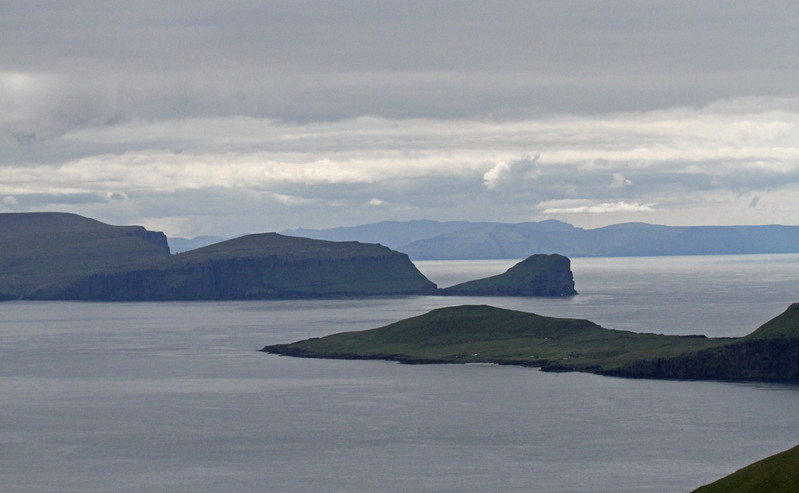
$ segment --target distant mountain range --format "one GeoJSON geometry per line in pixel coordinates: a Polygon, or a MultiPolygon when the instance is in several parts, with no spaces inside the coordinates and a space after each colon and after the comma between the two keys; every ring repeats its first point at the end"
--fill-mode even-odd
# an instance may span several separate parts
{"type": "Polygon", "coordinates": [[[356,241],[379,243],[407,254],[415,260],[468,259],[508,259],[525,258],[533,254],[558,253],[567,257],[706,255],[786,253],[799,253],[799,226],[766,225],[756,226],[668,226],[640,223],[624,223],[593,229],[585,229],[555,220],[519,223],[471,222],[462,221],[442,222],[422,220],[401,222],[394,221],[374,223],[358,226],[327,229],[294,229],[281,232],[287,235],[337,241],[356,241]]]}

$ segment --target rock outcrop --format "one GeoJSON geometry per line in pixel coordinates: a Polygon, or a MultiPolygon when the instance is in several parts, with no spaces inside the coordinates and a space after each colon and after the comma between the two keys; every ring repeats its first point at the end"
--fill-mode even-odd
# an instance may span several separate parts
{"type": "Polygon", "coordinates": [[[437,294],[448,295],[485,296],[548,296],[555,297],[577,295],[569,258],[556,254],[547,255],[535,254],[515,265],[502,274],[482,279],[467,282],[439,290],[437,294]]]}

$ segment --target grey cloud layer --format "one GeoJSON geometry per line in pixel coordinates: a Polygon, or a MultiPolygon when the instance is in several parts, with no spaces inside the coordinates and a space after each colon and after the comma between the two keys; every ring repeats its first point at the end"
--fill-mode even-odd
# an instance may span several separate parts
{"type": "MultiPolygon", "coordinates": [[[[700,203],[704,194],[728,195],[716,222],[730,223],[732,207],[749,208],[754,196],[768,198],[770,193],[797,191],[799,181],[799,100],[735,100],[705,108],[587,116],[572,115],[531,120],[498,122],[466,120],[392,120],[373,118],[314,123],[289,123],[238,117],[130,123],[71,132],[49,143],[55,156],[59,146],[79,157],[67,161],[18,164],[9,161],[0,166],[0,196],[7,198],[6,206],[29,206],[35,202],[61,207],[81,203],[134,213],[151,221],[160,207],[179,217],[194,217],[192,229],[210,211],[242,208],[243,213],[279,228],[297,225],[322,226],[332,220],[345,222],[424,217],[524,220],[553,215],[671,211],[671,222],[691,203],[700,203]]],[[[781,209],[785,215],[799,202],[781,197],[781,209]]]]}
{"type": "Polygon", "coordinates": [[[182,234],[223,233],[409,218],[519,220],[555,217],[576,221],[604,213],[607,219],[679,222],[790,222],[796,202],[799,126],[799,6],[794,2],[747,3],[627,0],[550,2],[482,1],[327,2],[270,1],[0,2],[0,210],[64,209],[122,223],[138,222],[182,234]]]}
{"type": "Polygon", "coordinates": [[[585,1],[569,2],[365,2],[135,2],[4,2],[0,7],[0,35],[4,49],[0,58],[1,70],[37,76],[52,113],[39,116],[64,120],[63,126],[101,123],[121,118],[149,118],[244,115],[293,120],[334,119],[370,114],[392,118],[497,116],[517,118],[562,111],[617,111],[702,103],[740,95],[793,96],[799,77],[796,28],[799,8],[790,2],[730,4],[718,1],[585,1]]]}

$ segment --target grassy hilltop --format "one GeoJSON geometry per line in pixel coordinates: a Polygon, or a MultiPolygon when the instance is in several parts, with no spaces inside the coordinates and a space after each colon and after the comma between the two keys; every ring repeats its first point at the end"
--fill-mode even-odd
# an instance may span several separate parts
{"type": "Polygon", "coordinates": [[[677,355],[688,349],[702,349],[725,343],[703,337],[668,336],[605,329],[587,320],[546,317],[535,314],[483,305],[467,305],[437,309],[422,315],[397,322],[384,327],[365,331],[341,333],[286,345],[267,346],[264,351],[293,356],[395,360],[407,363],[454,363],[487,362],[541,367],[552,370],[581,370],[590,371],[616,369],[632,361],[666,355],[677,355]]]}
{"type": "Polygon", "coordinates": [[[799,304],[793,304],[785,312],[745,338],[707,338],[703,336],[667,336],[605,329],[587,320],[556,318],[482,305],[472,305],[443,308],[376,329],[336,334],[289,344],[266,346],[262,351],[292,356],[349,359],[382,359],[413,363],[457,363],[484,362],[533,366],[552,371],[582,371],[615,376],[684,379],[766,379],[799,380],[799,304]]]}

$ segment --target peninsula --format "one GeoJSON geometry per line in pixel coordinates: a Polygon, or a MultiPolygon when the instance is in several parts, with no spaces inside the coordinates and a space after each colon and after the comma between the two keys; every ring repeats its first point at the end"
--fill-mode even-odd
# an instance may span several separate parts
{"type": "Polygon", "coordinates": [[[336,242],[283,236],[275,233],[249,235],[175,255],[170,254],[164,233],[148,231],[140,226],[113,226],[73,214],[55,213],[28,213],[24,214],[0,214],[0,299],[129,301],[305,298],[411,294],[431,292],[437,287],[418,271],[406,255],[380,245],[354,242],[336,242]]]}
{"type": "Polygon", "coordinates": [[[749,335],[741,338],[708,338],[704,336],[672,336],[605,329],[587,320],[546,317],[535,314],[480,305],[458,306],[438,309],[376,329],[343,333],[287,344],[265,346],[262,351],[275,354],[302,357],[350,359],[382,359],[414,364],[431,363],[492,363],[537,367],[546,371],[580,371],[606,375],[640,378],[685,379],[799,380],[799,302],[749,335]]]}
{"type": "Polygon", "coordinates": [[[569,258],[558,255],[534,255],[500,275],[440,290],[421,273],[405,254],[381,245],[351,241],[326,241],[268,233],[248,235],[171,255],[165,234],[138,226],[113,226],[73,214],[57,213],[25,213],[21,214],[0,214],[0,299],[124,301],[281,299],[384,296],[393,295],[548,296],[568,296],[576,294],[569,258]]]}

